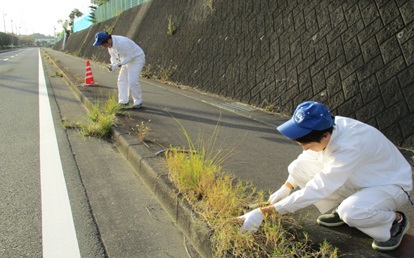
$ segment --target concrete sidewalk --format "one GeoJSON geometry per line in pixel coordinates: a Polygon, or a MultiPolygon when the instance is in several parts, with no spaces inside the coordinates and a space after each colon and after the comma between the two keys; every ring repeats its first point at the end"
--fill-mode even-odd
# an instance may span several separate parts
{"type": "MultiPolygon", "coordinates": [[[[211,235],[205,225],[193,217],[190,207],[183,206],[172,189],[167,177],[167,170],[164,160],[155,154],[159,151],[170,146],[186,146],[187,142],[178,122],[182,125],[191,138],[195,141],[202,135],[206,138],[210,137],[216,128],[219,130],[215,148],[230,151],[232,155],[225,164],[224,171],[234,174],[241,179],[250,181],[260,189],[269,192],[277,190],[287,177],[287,166],[301,152],[301,148],[288,140],[276,131],[275,127],[286,121],[288,117],[271,114],[247,105],[182,87],[165,85],[155,81],[142,79],[141,83],[144,101],[142,109],[127,111],[125,116],[120,117],[117,125],[114,129],[114,143],[136,170],[136,174],[153,190],[154,194],[180,227],[184,233],[203,256],[210,256],[208,236],[211,235]],[[134,133],[142,122],[149,122],[151,130],[147,137],[153,141],[142,144],[134,133]]],[[[319,214],[315,208],[311,207],[301,211],[294,215],[303,219],[305,229],[313,240],[320,241],[326,238],[331,244],[338,247],[345,257],[414,257],[414,228],[404,238],[400,248],[392,252],[382,253],[375,251],[371,248],[372,239],[355,229],[343,226],[333,230],[316,225],[316,219],[319,214]]],[[[106,99],[109,94],[117,95],[116,84],[117,74],[109,73],[103,65],[91,61],[91,66],[96,85],[81,87],[85,74],[85,60],[50,49],[43,49],[60,69],[84,104],[99,99],[106,99]]],[[[411,224],[414,225],[414,208],[408,205],[403,210],[409,216],[411,224]]],[[[405,152],[407,158],[411,159],[413,153],[405,152]]]]}

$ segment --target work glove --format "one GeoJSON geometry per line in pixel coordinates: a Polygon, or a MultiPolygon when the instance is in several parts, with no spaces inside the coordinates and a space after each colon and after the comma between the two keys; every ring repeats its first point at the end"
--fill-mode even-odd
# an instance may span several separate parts
{"type": "Polygon", "coordinates": [[[113,72],[117,71],[120,66],[119,62],[118,64],[110,64],[107,66],[109,71],[113,72]]]}
{"type": "Polygon", "coordinates": [[[243,215],[238,217],[240,219],[244,219],[244,222],[242,227],[240,230],[241,233],[250,232],[256,232],[264,219],[264,216],[259,207],[243,215]]]}
{"type": "Polygon", "coordinates": [[[269,200],[270,204],[274,204],[280,200],[285,198],[290,195],[291,189],[285,185],[282,185],[282,187],[271,195],[270,196],[268,202],[269,200]]]}

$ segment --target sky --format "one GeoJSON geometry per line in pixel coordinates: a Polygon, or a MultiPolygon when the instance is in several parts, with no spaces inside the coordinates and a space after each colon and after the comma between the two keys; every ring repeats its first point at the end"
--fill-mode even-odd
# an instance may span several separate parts
{"type": "Polygon", "coordinates": [[[55,30],[56,27],[56,33],[60,33],[62,30],[62,25],[58,23],[58,20],[69,20],[69,15],[73,9],[79,9],[84,14],[89,13],[90,0],[2,0],[0,7],[0,32],[13,33],[17,35],[30,35],[34,33],[40,33],[49,36],[54,36],[55,30]]]}

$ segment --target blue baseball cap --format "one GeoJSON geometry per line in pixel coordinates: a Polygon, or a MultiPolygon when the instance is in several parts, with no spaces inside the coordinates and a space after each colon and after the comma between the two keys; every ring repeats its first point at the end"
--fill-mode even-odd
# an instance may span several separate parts
{"type": "Polygon", "coordinates": [[[107,39],[111,36],[108,33],[104,32],[98,32],[95,36],[95,43],[94,41],[93,46],[98,46],[107,41],[107,39]]]}
{"type": "Polygon", "coordinates": [[[310,133],[311,131],[316,130],[321,131],[329,128],[333,126],[334,120],[331,115],[327,107],[320,103],[312,101],[308,101],[302,103],[298,105],[291,119],[281,125],[277,127],[277,130],[289,138],[293,139],[297,139],[302,137],[310,133]]]}

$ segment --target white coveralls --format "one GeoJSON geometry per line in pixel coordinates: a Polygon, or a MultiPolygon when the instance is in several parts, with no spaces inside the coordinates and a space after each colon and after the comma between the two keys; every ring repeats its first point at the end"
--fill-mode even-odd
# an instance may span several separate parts
{"type": "Polygon", "coordinates": [[[383,134],[373,127],[353,119],[335,116],[335,126],[328,144],[323,152],[305,151],[294,161],[289,166],[289,178],[293,178],[295,184],[302,188],[274,205],[276,210],[282,214],[295,211],[313,204],[323,213],[337,207],[338,214],[349,226],[357,228],[374,239],[383,242],[390,238],[390,230],[395,217],[395,210],[399,209],[408,199],[407,195],[401,188],[408,192],[412,190],[412,172],[409,164],[398,150],[383,134]]]}
{"type": "Polygon", "coordinates": [[[129,101],[129,95],[130,91],[133,101],[133,105],[138,105],[142,104],[142,93],[139,81],[140,74],[145,63],[145,55],[143,51],[135,42],[128,38],[123,36],[111,35],[113,46],[107,49],[110,55],[111,64],[115,64],[120,63],[122,66],[118,78],[118,102],[121,104],[127,104],[129,101]]]}

